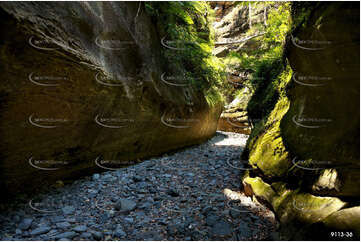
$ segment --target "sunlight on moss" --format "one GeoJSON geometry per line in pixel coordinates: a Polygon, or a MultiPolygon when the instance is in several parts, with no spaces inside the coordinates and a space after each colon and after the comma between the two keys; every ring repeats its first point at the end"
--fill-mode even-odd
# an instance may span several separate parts
{"type": "Polygon", "coordinates": [[[214,32],[211,25],[212,11],[207,2],[147,2],[146,5],[147,12],[156,23],[161,36],[166,36],[173,41],[178,41],[176,47],[183,50],[175,53],[172,49],[163,49],[162,52],[166,60],[163,67],[170,73],[183,73],[189,78],[194,89],[203,92],[209,106],[213,106],[223,102],[224,98],[221,92],[224,80],[223,69],[224,66],[217,57],[212,55],[212,50],[214,46],[214,32]]]}

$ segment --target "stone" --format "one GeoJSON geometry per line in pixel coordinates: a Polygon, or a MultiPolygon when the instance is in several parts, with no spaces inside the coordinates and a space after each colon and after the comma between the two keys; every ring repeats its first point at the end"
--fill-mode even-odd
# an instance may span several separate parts
{"type": "Polygon", "coordinates": [[[100,223],[105,223],[109,220],[110,216],[109,213],[106,212],[102,214],[99,216],[99,219],[100,223]]]}
{"type": "Polygon", "coordinates": [[[124,231],[119,225],[114,232],[114,236],[118,238],[123,238],[127,236],[127,235],[124,231]]]}
{"type": "Polygon", "coordinates": [[[59,222],[61,223],[56,223],[56,227],[60,229],[65,229],[71,226],[72,225],[68,222],[59,222]]]}
{"type": "Polygon", "coordinates": [[[230,215],[230,209],[226,209],[222,211],[221,215],[224,217],[226,217],[230,215]]]}
{"type": "Polygon", "coordinates": [[[135,220],[131,217],[127,217],[123,219],[125,220],[123,221],[125,221],[129,223],[133,223],[134,221],[135,220]]]}
{"type": "Polygon", "coordinates": [[[360,178],[359,170],[350,168],[340,168],[336,169],[332,168],[330,169],[326,169],[322,170],[320,175],[315,183],[313,184],[312,189],[313,193],[317,195],[342,196],[359,196],[360,178]]]}
{"type": "Polygon", "coordinates": [[[72,229],[76,232],[85,232],[87,230],[87,226],[83,225],[79,225],[75,227],[72,229]]]}
{"type": "Polygon", "coordinates": [[[92,233],[95,240],[102,240],[103,239],[103,235],[102,232],[97,231],[93,231],[90,233],[92,233]]]}
{"type": "Polygon", "coordinates": [[[85,233],[81,233],[80,237],[83,238],[87,239],[92,237],[92,234],[89,232],[83,232],[85,233]]]}
{"type": "Polygon", "coordinates": [[[134,182],[138,182],[143,181],[143,178],[140,176],[136,175],[132,177],[132,178],[134,182]]]}
{"type": "Polygon", "coordinates": [[[241,238],[239,239],[245,239],[245,238],[247,239],[251,237],[252,235],[252,229],[250,229],[247,223],[243,221],[239,221],[237,225],[238,225],[237,229],[236,230],[237,235],[241,238]]]}
{"type": "Polygon", "coordinates": [[[35,229],[30,232],[30,235],[34,236],[44,234],[50,231],[51,229],[51,227],[46,226],[42,226],[40,227],[39,227],[35,229]]]}
{"type": "Polygon", "coordinates": [[[148,202],[146,202],[142,204],[139,206],[139,209],[145,209],[146,210],[151,208],[153,204],[154,203],[148,202]]]}
{"type": "Polygon", "coordinates": [[[230,209],[229,214],[232,218],[236,219],[240,217],[241,216],[241,212],[236,210],[237,209],[230,209]]]}
{"type": "Polygon", "coordinates": [[[154,231],[146,231],[148,232],[143,232],[139,234],[136,235],[136,239],[138,240],[151,241],[161,241],[162,239],[162,238],[159,234],[158,232],[154,231]]]}
{"type": "Polygon", "coordinates": [[[66,219],[62,216],[53,216],[55,217],[50,217],[50,221],[53,223],[57,223],[62,222],[66,219]]]}
{"type": "Polygon", "coordinates": [[[175,225],[168,225],[166,230],[167,230],[168,237],[169,236],[176,236],[178,233],[178,227],[175,225]]]}
{"type": "Polygon", "coordinates": [[[126,212],[134,210],[136,208],[137,204],[133,201],[129,199],[122,198],[118,200],[115,205],[115,208],[120,211],[126,212]]]}
{"type": "Polygon", "coordinates": [[[102,179],[105,181],[109,181],[114,177],[110,174],[106,174],[102,176],[102,179]]]}
{"type": "Polygon", "coordinates": [[[233,229],[231,224],[225,221],[222,220],[217,222],[212,226],[211,231],[211,233],[215,236],[224,237],[232,235],[233,229]]]}
{"type": "Polygon", "coordinates": [[[20,224],[19,224],[18,228],[22,230],[26,230],[29,229],[33,221],[33,219],[29,218],[25,218],[25,220],[24,218],[20,224]]]}
{"type": "Polygon", "coordinates": [[[173,197],[178,197],[179,195],[179,193],[173,189],[168,189],[166,192],[167,194],[173,197]]]}
{"type": "Polygon", "coordinates": [[[62,211],[65,215],[69,215],[74,213],[75,209],[73,206],[64,206],[66,207],[62,208],[62,211]]]}
{"type": "Polygon", "coordinates": [[[158,224],[163,225],[167,225],[168,223],[166,219],[159,219],[158,222],[158,224]]]}
{"type": "Polygon", "coordinates": [[[227,199],[223,196],[215,196],[217,197],[213,200],[216,202],[223,202],[227,199]]]}
{"type": "Polygon", "coordinates": [[[71,223],[75,223],[76,221],[76,219],[74,218],[69,217],[68,219],[67,217],[65,221],[71,223]]]}
{"type": "Polygon", "coordinates": [[[213,210],[214,209],[210,206],[207,206],[202,209],[202,214],[206,216],[207,214],[213,210]]]}
{"type": "Polygon", "coordinates": [[[77,237],[77,233],[76,233],[72,231],[68,231],[63,233],[53,236],[55,237],[52,238],[56,240],[65,239],[71,239],[75,237],[76,235],[77,237]]]}
{"type": "Polygon", "coordinates": [[[259,177],[252,178],[247,175],[243,180],[243,182],[249,185],[255,197],[265,205],[279,208],[276,210],[279,214],[279,218],[282,224],[294,220],[300,220],[310,224],[318,222],[335,212],[344,207],[346,203],[335,197],[320,197],[305,193],[299,193],[296,191],[291,191],[281,184],[278,184],[278,190],[275,190],[270,185],[266,183],[259,177]],[[283,194],[281,196],[277,194],[283,194]]]}
{"type": "Polygon", "coordinates": [[[206,218],[206,222],[205,220],[207,226],[212,226],[218,222],[220,219],[221,221],[221,218],[214,214],[208,214],[206,218]]]}

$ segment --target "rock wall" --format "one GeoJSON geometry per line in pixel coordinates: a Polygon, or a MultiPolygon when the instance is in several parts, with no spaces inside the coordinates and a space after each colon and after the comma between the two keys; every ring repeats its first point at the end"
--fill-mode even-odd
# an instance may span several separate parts
{"type": "Polygon", "coordinates": [[[227,63],[226,59],[230,52],[239,54],[246,53],[250,51],[259,48],[261,42],[259,38],[255,39],[249,37],[259,34],[257,28],[252,28],[265,23],[267,19],[267,5],[260,3],[251,3],[249,4],[237,2],[232,2],[216,1],[210,3],[215,13],[215,21],[213,24],[216,39],[215,46],[213,53],[220,58],[226,63],[227,83],[224,85],[229,85],[227,95],[226,94],[228,103],[218,122],[218,130],[229,132],[234,132],[246,134],[250,134],[251,128],[247,115],[246,106],[252,95],[252,92],[246,84],[249,78],[249,71],[241,65],[232,63],[227,63]],[[251,38],[243,43],[241,40],[251,38]],[[258,34],[253,34],[254,30],[258,34]],[[237,90],[240,94],[236,94],[237,90]]]}
{"type": "Polygon", "coordinates": [[[176,85],[185,80],[164,81],[161,61],[160,48],[168,48],[160,43],[163,36],[159,36],[142,3],[129,2],[3,2],[0,5],[0,70],[1,76],[0,101],[0,168],[2,197],[15,195],[24,192],[30,192],[46,184],[51,184],[57,181],[91,173],[100,169],[113,169],[132,164],[146,157],[157,155],[173,149],[198,143],[212,136],[216,130],[218,118],[222,108],[220,104],[209,106],[202,91],[190,85],[176,85]]]}
{"type": "Polygon", "coordinates": [[[281,239],[358,240],[360,231],[359,185],[360,106],[359,102],[360,78],[359,35],[360,7],[359,3],[312,3],[306,6],[301,3],[293,3],[293,29],[287,42],[285,69],[284,75],[287,95],[280,95],[275,105],[265,118],[266,122],[262,127],[253,130],[243,158],[247,157],[254,169],[243,178],[243,183],[246,193],[271,206],[282,224],[280,233],[281,239]]]}

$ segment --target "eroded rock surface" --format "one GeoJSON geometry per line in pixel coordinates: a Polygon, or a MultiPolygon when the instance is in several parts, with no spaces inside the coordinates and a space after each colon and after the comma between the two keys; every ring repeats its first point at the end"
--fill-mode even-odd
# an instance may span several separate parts
{"type": "Polygon", "coordinates": [[[243,182],[247,192],[274,209],[282,224],[281,239],[305,239],[328,240],[333,239],[331,232],[352,232],[354,236],[339,238],[357,240],[359,236],[359,187],[359,166],[360,162],[359,151],[359,91],[360,85],[359,66],[359,4],[343,3],[316,3],[304,7],[300,4],[293,4],[293,15],[294,27],[288,41],[286,54],[289,62],[285,64],[287,73],[287,95],[280,96],[270,113],[266,115],[264,125],[253,131],[247,146],[248,150],[245,155],[255,169],[244,177],[243,182]],[[342,215],[348,218],[348,222],[343,225],[335,221],[342,215]]]}
{"type": "Polygon", "coordinates": [[[210,107],[201,91],[190,86],[185,87],[170,85],[161,80],[162,70],[160,51],[163,47],[153,25],[145,11],[143,3],[101,2],[39,2],[29,3],[2,2],[0,6],[1,51],[0,66],[2,83],[0,88],[1,106],[0,132],[1,182],[2,196],[32,190],[45,184],[53,184],[56,180],[77,177],[99,170],[99,166],[116,168],[133,164],[139,159],[203,141],[212,136],[215,132],[221,108],[218,104],[210,107]]]}

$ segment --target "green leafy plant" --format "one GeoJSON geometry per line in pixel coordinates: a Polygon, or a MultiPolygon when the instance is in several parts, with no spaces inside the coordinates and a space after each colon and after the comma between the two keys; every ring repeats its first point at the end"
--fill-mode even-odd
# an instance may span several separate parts
{"type": "MultiPolygon", "coordinates": [[[[229,69],[235,69],[239,71],[248,73],[248,79],[242,84],[251,88],[253,95],[248,104],[247,110],[250,116],[258,120],[267,115],[267,110],[271,110],[280,95],[281,89],[278,87],[283,85],[278,77],[284,70],[284,47],[287,35],[290,30],[291,22],[290,18],[291,10],[291,3],[287,2],[256,2],[251,5],[263,9],[267,9],[267,24],[261,23],[254,24],[244,35],[251,36],[257,33],[265,33],[252,41],[257,42],[257,48],[245,48],[245,51],[239,52],[230,52],[224,61],[229,69]]],[[[248,3],[242,3],[242,6],[248,6],[248,3]]]]}
{"type": "Polygon", "coordinates": [[[168,73],[172,73],[177,75],[181,74],[188,77],[186,78],[194,88],[203,92],[210,106],[214,105],[218,102],[224,101],[221,94],[222,84],[224,82],[223,65],[219,59],[211,54],[214,46],[214,34],[211,29],[210,20],[212,10],[206,2],[146,2],[146,9],[148,13],[157,26],[160,35],[164,39],[168,40],[172,47],[171,49],[163,48],[162,53],[164,57],[164,68],[168,73]]]}

